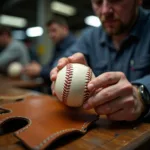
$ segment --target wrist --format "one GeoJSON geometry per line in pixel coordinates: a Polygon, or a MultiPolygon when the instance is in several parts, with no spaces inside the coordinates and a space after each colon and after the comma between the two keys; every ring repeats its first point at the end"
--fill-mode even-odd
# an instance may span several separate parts
{"type": "Polygon", "coordinates": [[[133,87],[134,87],[135,94],[136,100],[137,98],[138,103],[140,106],[139,116],[141,116],[141,114],[143,114],[145,112],[146,108],[145,104],[140,93],[139,88],[139,87],[134,85],[133,87]]]}
{"type": "Polygon", "coordinates": [[[140,102],[141,106],[141,110],[140,108],[141,112],[140,110],[141,113],[139,114],[143,114],[145,112],[146,108],[145,104],[143,100],[139,90],[139,86],[134,86],[136,85],[133,86],[135,90],[136,95],[135,93],[136,96],[135,96],[139,104],[140,102]]]}
{"type": "Polygon", "coordinates": [[[140,104],[139,105],[141,104],[140,111],[141,109],[141,116],[140,114],[138,120],[144,118],[144,117],[147,113],[149,111],[150,101],[150,96],[148,91],[144,85],[135,85],[133,86],[136,90],[136,95],[137,99],[140,104]]]}

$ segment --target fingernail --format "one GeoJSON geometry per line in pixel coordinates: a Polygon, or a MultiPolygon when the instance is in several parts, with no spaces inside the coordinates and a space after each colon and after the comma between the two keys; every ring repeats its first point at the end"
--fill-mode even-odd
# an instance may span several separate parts
{"type": "Polygon", "coordinates": [[[88,90],[91,91],[94,89],[94,85],[90,83],[89,85],[88,83],[88,90]]]}
{"type": "Polygon", "coordinates": [[[87,103],[83,104],[83,108],[86,109],[90,108],[89,107],[89,105],[90,104],[87,103]]]}
{"type": "Polygon", "coordinates": [[[72,59],[75,57],[71,56],[67,58],[72,59]]]}
{"type": "Polygon", "coordinates": [[[61,66],[62,64],[62,62],[60,62],[59,61],[58,66],[61,66]]]}
{"type": "Polygon", "coordinates": [[[52,74],[51,77],[52,80],[54,80],[56,76],[55,74],[52,74]]]}

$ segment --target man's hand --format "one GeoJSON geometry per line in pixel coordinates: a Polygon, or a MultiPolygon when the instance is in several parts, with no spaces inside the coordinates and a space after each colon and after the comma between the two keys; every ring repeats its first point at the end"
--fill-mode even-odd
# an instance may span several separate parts
{"type": "Polygon", "coordinates": [[[88,87],[89,91],[95,91],[94,93],[89,99],[83,107],[86,109],[89,109],[94,108],[97,114],[101,115],[105,115],[111,120],[121,120],[132,121],[137,119],[141,114],[144,110],[144,106],[138,95],[137,88],[132,85],[127,79],[125,75],[121,72],[108,72],[98,76],[98,77],[89,82],[88,87]]]}
{"type": "Polygon", "coordinates": [[[58,71],[60,70],[69,63],[78,63],[87,65],[84,55],[81,53],[77,53],[67,58],[65,57],[66,58],[62,58],[58,61],[58,65],[53,69],[52,70],[50,73],[50,77],[53,82],[52,87],[51,85],[53,95],[55,95],[54,88],[54,81],[56,80],[58,71]]]}
{"type": "Polygon", "coordinates": [[[24,67],[22,73],[30,77],[36,77],[40,75],[41,69],[42,68],[40,64],[36,62],[33,62],[24,67]]]}

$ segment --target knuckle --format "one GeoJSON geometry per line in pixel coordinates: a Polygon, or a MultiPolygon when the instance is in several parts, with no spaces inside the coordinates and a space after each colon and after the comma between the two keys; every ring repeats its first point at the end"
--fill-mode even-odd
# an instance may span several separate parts
{"type": "Polygon", "coordinates": [[[98,106],[99,104],[99,99],[95,96],[91,96],[93,97],[89,98],[87,102],[90,107],[93,108],[100,107],[98,106]]]}
{"type": "Polygon", "coordinates": [[[76,55],[78,60],[83,61],[85,60],[85,58],[83,54],[79,53],[76,54],[78,55],[76,55]]]}
{"type": "Polygon", "coordinates": [[[122,79],[126,79],[126,77],[124,73],[122,72],[118,72],[120,76],[122,79]]]}
{"type": "Polygon", "coordinates": [[[109,98],[111,97],[111,93],[109,92],[104,92],[102,95],[104,96],[102,97],[109,98]]]}
{"type": "Polygon", "coordinates": [[[129,109],[131,110],[127,109],[126,112],[126,121],[132,121],[136,120],[137,116],[136,118],[135,110],[134,112],[133,109],[129,109]]]}
{"type": "Polygon", "coordinates": [[[62,58],[58,60],[58,65],[59,63],[63,63],[69,60],[65,57],[62,58]]]}
{"type": "Polygon", "coordinates": [[[105,72],[104,77],[105,77],[107,81],[112,82],[113,80],[113,78],[110,72],[106,73],[105,72]]]}
{"type": "Polygon", "coordinates": [[[51,76],[54,72],[55,72],[56,68],[53,68],[50,73],[51,76]]]}
{"type": "Polygon", "coordinates": [[[95,110],[96,113],[99,114],[103,115],[106,114],[104,115],[110,114],[112,109],[111,108],[108,104],[104,104],[106,105],[96,107],[95,110]]]}
{"type": "Polygon", "coordinates": [[[58,60],[58,65],[60,63],[65,59],[63,58],[62,58],[58,60]]]}
{"type": "Polygon", "coordinates": [[[112,111],[112,109],[109,104],[106,104],[104,108],[103,109],[103,110],[106,115],[111,113],[112,111]]]}
{"type": "Polygon", "coordinates": [[[88,100],[88,104],[92,107],[94,107],[95,103],[95,100],[93,98],[88,100]]]}
{"type": "Polygon", "coordinates": [[[128,98],[125,102],[125,105],[128,107],[133,107],[135,104],[133,97],[128,98]]]}
{"type": "Polygon", "coordinates": [[[123,84],[125,85],[121,87],[122,91],[124,91],[132,93],[133,89],[132,85],[130,84],[132,83],[127,82],[129,83],[123,84]]]}
{"type": "Polygon", "coordinates": [[[78,52],[79,53],[74,54],[77,56],[81,58],[84,58],[84,55],[83,54],[78,52]]]}

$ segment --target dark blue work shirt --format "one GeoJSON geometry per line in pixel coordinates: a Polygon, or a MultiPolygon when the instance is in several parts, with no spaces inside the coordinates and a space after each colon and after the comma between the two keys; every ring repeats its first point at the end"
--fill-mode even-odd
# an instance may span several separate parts
{"type": "Polygon", "coordinates": [[[54,55],[52,59],[49,63],[42,67],[42,69],[40,75],[44,80],[50,82],[49,75],[50,72],[53,67],[57,65],[58,60],[62,57],[64,57],[65,53],[68,53],[66,52],[70,50],[68,48],[72,46],[76,41],[76,39],[74,35],[70,33],[68,36],[63,39],[60,43],[56,45],[54,51],[54,55]]]}
{"type": "Polygon", "coordinates": [[[95,74],[97,76],[105,72],[114,71],[120,71],[124,73],[129,81],[138,84],[143,84],[146,86],[150,94],[150,12],[147,11],[142,8],[139,8],[139,12],[138,17],[135,24],[131,30],[130,34],[128,36],[121,44],[119,51],[116,50],[111,39],[106,33],[103,29],[102,27],[87,29],[85,30],[80,38],[76,44],[72,47],[71,46],[70,54],[67,55],[71,55],[71,51],[73,53],[79,52],[83,53],[86,57],[87,61],[95,74]]]}

